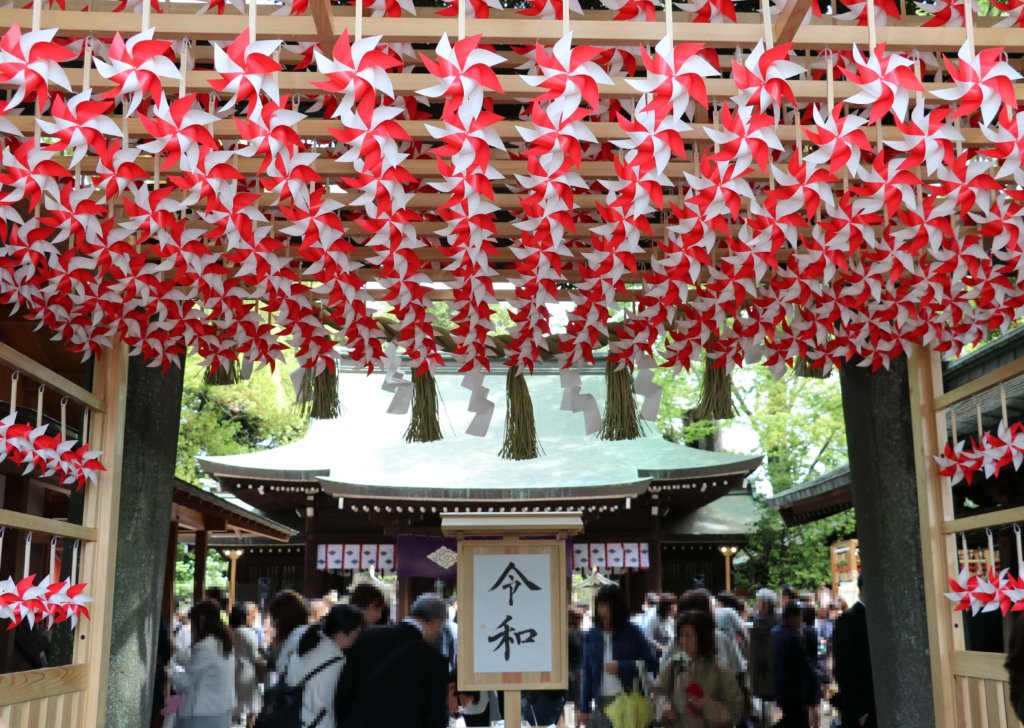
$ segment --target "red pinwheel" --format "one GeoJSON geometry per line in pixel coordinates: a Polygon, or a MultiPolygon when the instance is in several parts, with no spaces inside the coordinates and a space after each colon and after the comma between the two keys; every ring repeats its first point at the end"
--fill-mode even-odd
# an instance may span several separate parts
{"type": "Polygon", "coordinates": [[[669,162],[674,156],[679,159],[686,159],[686,149],[681,135],[690,130],[689,125],[675,117],[665,116],[659,123],[653,111],[640,110],[635,112],[632,119],[619,113],[618,118],[619,125],[628,135],[627,139],[614,141],[615,146],[626,150],[627,156],[637,168],[639,178],[651,173],[660,178],[664,175],[669,162]]]}
{"type": "Polygon", "coordinates": [[[1001,16],[993,26],[999,28],[1020,27],[1024,26],[1024,0],[992,0],[992,6],[999,10],[1001,16]]]}
{"type": "Polygon", "coordinates": [[[247,28],[225,48],[218,44],[214,44],[214,67],[220,77],[210,79],[209,83],[218,93],[231,95],[220,109],[224,111],[242,103],[247,103],[249,117],[257,114],[265,96],[275,103],[281,102],[275,74],[284,68],[271,57],[281,45],[281,40],[249,41],[249,32],[247,28]]]}
{"type": "Polygon", "coordinates": [[[263,160],[258,173],[263,174],[269,165],[276,161],[281,153],[293,154],[306,148],[297,130],[298,124],[306,118],[305,114],[285,108],[273,102],[267,102],[261,108],[259,114],[246,119],[238,117],[234,119],[241,138],[250,143],[236,152],[241,156],[263,155],[263,160]]]}
{"type": "Polygon", "coordinates": [[[708,105],[705,78],[719,75],[719,71],[702,55],[704,51],[703,45],[698,43],[687,43],[674,46],[665,38],[657,43],[653,57],[642,48],[642,55],[647,74],[646,79],[627,79],[628,83],[641,94],[649,94],[651,99],[643,110],[653,110],[659,118],[669,114],[681,119],[686,115],[692,115],[695,104],[699,104],[706,109],[708,105]]]}
{"type": "MultiPolygon", "coordinates": [[[[471,18],[485,19],[490,18],[490,9],[502,9],[502,6],[498,0],[470,0],[466,15],[471,18]]],[[[456,16],[458,13],[458,7],[460,0],[445,0],[447,6],[437,11],[437,15],[444,16],[456,16]]]]}
{"type": "Polygon", "coordinates": [[[120,141],[116,141],[99,150],[93,184],[102,189],[105,197],[108,201],[115,200],[123,194],[130,188],[134,189],[140,182],[148,178],[149,174],[139,165],[135,161],[141,153],[141,149],[134,147],[122,150],[120,141]]]}
{"type": "Polygon", "coordinates": [[[460,126],[465,129],[482,113],[485,88],[498,93],[502,92],[501,83],[492,68],[504,60],[501,56],[480,46],[481,35],[464,38],[451,45],[445,33],[436,46],[437,62],[422,54],[423,65],[440,83],[421,90],[420,94],[428,98],[445,98],[441,118],[449,122],[458,121],[460,126]]]}
{"type": "Polygon", "coordinates": [[[155,29],[152,27],[132,36],[126,43],[118,32],[108,48],[109,62],[98,57],[94,59],[97,70],[105,78],[113,82],[115,86],[99,96],[122,102],[124,115],[133,115],[143,100],[159,98],[163,93],[161,78],[181,80],[179,69],[172,59],[172,45],[170,41],[153,39],[155,29]]]}
{"type": "Polygon", "coordinates": [[[359,115],[364,124],[368,124],[373,114],[377,93],[389,98],[394,98],[394,92],[387,71],[401,66],[402,62],[378,48],[381,36],[366,37],[350,44],[347,28],[336,43],[330,59],[315,51],[318,71],[327,77],[329,81],[314,81],[313,85],[327,92],[342,94],[340,108],[359,115]]]}
{"type": "Polygon", "coordinates": [[[822,116],[821,107],[815,103],[813,110],[814,126],[805,128],[804,132],[808,140],[818,148],[803,158],[809,168],[826,167],[830,173],[834,174],[844,167],[856,178],[862,171],[861,156],[872,152],[872,147],[862,127],[867,123],[867,119],[854,115],[842,115],[841,105],[837,105],[829,115],[822,116]]]}
{"type": "Polygon", "coordinates": [[[977,0],[934,0],[934,2],[920,1],[916,3],[918,9],[925,15],[932,16],[922,24],[926,27],[956,27],[963,28],[965,24],[966,3],[971,2],[971,12],[978,13],[979,9],[977,0]]]}
{"type": "Polygon", "coordinates": [[[566,121],[596,111],[599,105],[599,85],[611,85],[611,78],[594,60],[601,53],[601,49],[590,46],[572,46],[572,33],[558,40],[550,54],[538,43],[535,52],[536,65],[542,75],[527,75],[522,78],[531,86],[543,88],[547,90],[535,99],[538,104],[547,102],[546,114],[557,123],[566,121]],[[580,103],[585,103],[589,109],[583,110],[580,103]]]}
{"type": "Polygon", "coordinates": [[[863,26],[869,25],[869,6],[874,5],[874,25],[881,27],[887,25],[890,18],[897,21],[901,19],[901,13],[894,0],[877,0],[871,4],[865,1],[846,3],[847,11],[834,15],[837,19],[845,21],[856,21],[858,25],[863,26]]]}
{"type": "Polygon", "coordinates": [[[750,169],[752,164],[756,164],[766,172],[773,151],[780,152],[784,149],[775,131],[775,121],[771,116],[757,112],[752,106],[743,106],[732,112],[726,104],[722,111],[721,121],[722,130],[704,126],[705,133],[722,148],[707,158],[712,161],[730,161],[741,175],[750,169]]]}
{"type": "Polygon", "coordinates": [[[728,216],[734,220],[738,218],[743,199],[753,199],[754,193],[749,184],[743,177],[744,171],[735,165],[722,161],[713,161],[708,157],[703,157],[701,163],[699,176],[684,171],[690,190],[684,202],[685,206],[700,212],[704,218],[710,221],[728,216]]]}
{"type": "MultiPolygon", "coordinates": [[[[527,16],[535,16],[546,20],[557,19],[561,20],[564,15],[564,0],[526,0],[528,7],[518,10],[517,13],[527,16]]],[[[568,9],[571,14],[583,15],[583,10],[579,0],[568,0],[568,9]]]]}
{"type": "Polygon", "coordinates": [[[917,104],[911,114],[909,120],[905,122],[897,118],[894,122],[903,135],[903,140],[887,140],[885,145],[906,155],[900,167],[907,169],[924,165],[929,174],[934,174],[943,165],[952,165],[954,156],[955,142],[964,140],[958,129],[946,121],[951,109],[943,107],[928,112],[924,104],[917,104]]]}
{"type": "Polygon", "coordinates": [[[990,126],[1002,109],[1014,112],[1018,109],[1013,82],[1023,77],[1003,59],[1004,51],[1000,48],[983,49],[977,53],[972,53],[969,42],[965,42],[958,52],[959,64],[954,65],[948,58],[944,59],[950,77],[955,83],[955,88],[935,90],[931,93],[944,100],[958,102],[950,118],[954,119],[980,112],[984,126],[990,126]]]}
{"type": "Polygon", "coordinates": [[[8,205],[23,201],[28,203],[29,210],[37,207],[44,192],[54,197],[59,197],[60,184],[70,179],[70,174],[66,168],[52,160],[56,153],[37,148],[34,141],[30,139],[23,142],[14,147],[3,147],[0,168],[0,195],[0,205],[8,205]]]}
{"type": "Polygon", "coordinates": [[[24,102],[46,101],[50,85],[53,84],[67,91],[71,90],[70,83],[60,64],[75,58],[77,53],[53,41],[57,30],[52,28],[22,34],[19,24],[14,23],[0,39],[0,82],[15,85],[14,93],[6,103],[5,108],[12,108],[24,102]]]}
{"type": "Polygon", "coordinates": [[[732,61],[733,80],[740,93],[733,99],[738,106],[749,105],[755,106],[762,113],[771,107],[776,118],[781,114],[783,99],[796,107],[796,102],[788,80],[805,72],[803,67],[789,59],[793,43],[786,43],[765,50],[763,40],[759,42],[742,64],[736,60],[732,61]]]}
{"type": "Polygon", "coordinates": [[[58,94],[54,96],[51,108],[52,120],[41,118],[36,120],[42,132],[56,140],[43,148],[50,151],[73,150],[71,166],[79,164],[87,152],[101,150],[105,145],[105,137],[122,137],[121,129],[107,115],[113,107],[113,102],[93,100],[87,91],[71,97],[66,103],[63,96],[58,94]]]}
{"type": "Polygon", "coordinates": [[[179,164],[184,172],[197,170],[201,151],[220,149],[208,126],[219,119],[198,106],[196,94],[189,94],[169,103],[164,95],[152,106],[151,115],[141,114],[139,119],[153,140],[140,145],[140,149],[151,153],[165,155],[162,169],[167,170],[179,164]]]}
{"type": "Polygon", "coordinates": [[[617,12],[613,19],[617,21],[630,20],[653,22],[660,5],[656,0],[602,0],[603,4],[610,10],[617,12]]]}
{"type": "Polygon", "coordinates": [[[872,107],[868,123],[875,124],[890,111],[898,120],[905,120],[909,105],[910,93],[925,90],[913,70],[914,61],[905,56],[885,53],[885,43],[877,45],[866,57],[854,46],[853,61],[842,68],[846,78],[860,89],[858,93],[846,99],[847,103],[872,107]]]}
{"type": "Polygon", "coordinates": [[[734,0],[693,0],[691,1],[677,4],[680,10],[693,14],[692,22],[705,23],[724,22],[726,19],[735,23],[737,19],[734,0]]]}

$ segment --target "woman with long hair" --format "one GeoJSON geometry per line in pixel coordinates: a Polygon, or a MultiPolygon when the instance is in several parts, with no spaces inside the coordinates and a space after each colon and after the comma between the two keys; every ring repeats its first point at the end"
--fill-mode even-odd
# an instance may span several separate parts
{"type": "Polygon", "coordinates": [[[666,726],[673,728],[730,728],[738,723],[743,713],[743,695],[734,676],[715,659],[716,644],[714,623],[710,614],[704,611],[686,611],[677,619],[676,640],[682,654],[664,667],[655,684],[653,692],[668,699],[669,705],[663,716],[666,726]]]}
{"type": "Polygon", "coordinates": [[[629,622],[629,613],[622,590],[617,585],[612,584],[601,587],[595,598],[595,624],[587,634],[584,642],[581,696],[581,709],[583,721],[595,707],[599,712],[619,694],[633,690],[635,681],[639,678],[637,663],[643,661],[645,669],[652,673],[657,672],[657,662],[650,644],[639,627],[629,622]]]}
{"type": "Polygon", "coordinates": [[[236,702],[235,715],[239,722],[244,722],[247,728],[251,728],[260,709],[260,694],[258,689],[261,675],[267,665],[259,651],[257,633],[248,624],[251,604],[235,602],[228,618],[234,641],[236,702]]]}
{"type": "Polygon", "coordinates": [[[344,666],[344,651],[350,649],[355,642],[364,624],[363,612],[357,606],[347,604],[333,606],[319,624],[312,626],[303,633],[294,652],[285,668],[287,685],[295,686],[302,685],[302,697],[301,724],[303,728],[335,728],[334,704],[336,691],[344,666]]]}
{"type": "Polygon", "coordinates": [[[268,611],[272,634],[270,647],[268,651],[268,662],[279,677],[283,675],[291,656],[297,648],[301,637],[308,628],[310,611],[306,600],[299,594],[291,590],[283,590],[277,594],[269,604],[268,611]]]}
{"type": "Polygon", "coordinates": [[[185,665],[176,669],[171,676],[171,682],[176,692],[182,694],[182,702],[177,714],[180,728],[231,728],[232,713],[235,706],[235,662],[232,655],[232,634],[222,620],[219,604],[207,601],[196,604],[189,613],[192,638],[190,657],[185,665]]]}

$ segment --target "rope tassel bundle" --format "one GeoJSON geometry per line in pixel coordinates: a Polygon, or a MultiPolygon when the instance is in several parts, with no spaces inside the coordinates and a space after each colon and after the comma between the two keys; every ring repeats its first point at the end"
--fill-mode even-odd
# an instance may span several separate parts
{"type": "Polygon", "coordinates": [[[413,394],[410,423],[405,433],[405,441],[422,443],[443,440],[439,419],[438,395],[437,391],[436,380],[432,372],[428,371],[422,374],[413,374],[413,394]]]}
{"type": "Polygon", "coordinates": [[[219,366],[215,371],[211,368],[207,368],[205,376],[206,383],[211,386],[227,386],[236,384],[241,381],[241,367],[240,363],[237,359],[233,359],[228,366],[219,366]]]}
{"type": "Polygon", "coordinates": [[[731,376],[724,367],[713,367],[710,360],[705,359],[703,373],[703,384],[700,400],[690,414],[693,421],[731,419],[734,415],[731,387],[731,376]]]}
{"type": "Polygon", "coordinates": [[[638,439],[644,436],[644,429],[640,416],[640,412],[634,395],[632,371],[626,366],[617,367],[617,362],[608,360],[606,364],[606,376],[607,398],[603,424],[598,436],[601,440],[617,441],[638,439]]]}
{"type": "Polygon", "coordinates": [[[316,375],[312,369],[307,368],[302,371],[298,409],[303,416],[321,420],[334,419],[340,415],[340,405],[338,387],[338,377],[335,369],[325,368],[316,375]]]}
{"type": "Polygon", "coordinates": [[[544,453],[538,438],[532,400],[524,375],[514,367],[509,367],[506,380],[506,397],[507,401],[504,439],[502,448],[499,453],[500,457],[507,460],[525,460],[537,458],[544,453]]]}

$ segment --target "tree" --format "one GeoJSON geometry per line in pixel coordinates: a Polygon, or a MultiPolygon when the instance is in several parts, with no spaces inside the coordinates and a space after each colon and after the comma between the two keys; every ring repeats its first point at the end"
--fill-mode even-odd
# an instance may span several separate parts
{"type": "Polygon", "coordinates": [[[289,375],[296,366],[279,366],[275,371],[265,368],[253,372],[249,379],[233,385],[212,386],[206,382],[204,371],[197,360],[190,358],[186,364],[175,474],[178,478],[199,485],[205,476],[195,458],[205,455],[230,455],[286,444],[305,433],[306,423],[294,406],[294,395],[289,375]]]}
{"type": "MultiPolygon", "coordinates": [[[[195,567],[195,549],[179,543],[177,547],[175,570],[174,598],[186,601],[191,601],[193,596],[195,567]]],[[[216,550],[209,549],[207,555],[205,587],[211,587],[215,586],[227,588],[229,581],[229,564],[227,559],[216,550]]]]}

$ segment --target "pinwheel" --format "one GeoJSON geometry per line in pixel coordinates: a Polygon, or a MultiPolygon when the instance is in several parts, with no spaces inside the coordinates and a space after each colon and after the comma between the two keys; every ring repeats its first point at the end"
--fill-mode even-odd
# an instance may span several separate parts
{"type": "Polygon", "coordinates": [[[222,112],[246,102],[249,117],[257,115],[265,97],[276,103],[281,102],[275,74],[282,70],[282,66],[271,57],[276,53],[283,41],[277,40],[259,40],[250,42],[248,28],[226,47],[214,43],[214,67],[220,78],[210,78],[209,83],[217,92],[231,96],[221,107],[222,112]]]}
{"type": "Polygon", "coordinates": [[[738,218],[743,199],[752,199],[754,194],[748,181],[743,178],[743,171],[736,166],[723,161],[713,161],[707,156],[701,160],[699,175],[683,172],[691,189],[684,201],[685,206],[695,211],[701,211],[702,215],[714,225],[714,219],[729,216],[734,220],[738,218]]]}
{"type": "Polygon", "coordinates": [[[865,57],[855,45],[853,52],[853,61],[842,68],[846,78],[860,89],[858,93],[846,99],[846,103],[871,107],[869,123],[874,124],[891,112],[896,119],[905,121],[911,92],[923,91],[923,87],[913,70],[914,61],[905,56],[885,53],[885,43],[878,45],[865,57]]]}
{"type": "Polygon", "coordinates": [[[946,121],[951,109],[943,107],[929,111],[922,102],[914,106],[908,121],[895,119],[896,126],[904,136],[903,140],[886,140],[885,145],[904,154],[904,161],[900,164],[905,170],[924,165],[929,174],[934,174],[943,165],[952,165],[954,156],[955,142],[963,141],[962,135],[958,129],[946,121]]]}
{"type": "Polygon", "coordinates": [[[122,137],[122,132],[107,115],[113,106],[112,102],[92,100],[90,93],[84,92],[72,97],[66,102],[60,94],[55,95],[51,107],[52,120],[38,118],[36,122],[42,132],[56,140],[43,148],[50,151],[73,150],[71,165],[77,165],[90,150],[97,151],[105,145],[105,137],[122,137]]]}
{"type": "Polygon", "coordinates": [[[844,167],[852,176],[857,177],[862,173],[861,156],[872,153],[872,147],[862,127],[867,124],[867,120],[857,115],[843,115],[838,105],[824,117],[820,105],[814,104],[812,112],[815,126],[807,127],[804,132],[809,142],[817,146],[815,150],[804,157],[804,162],[809,168],[826,167],[830,173],[834,174],[844,167]]]}
{"type": "Polygon", "coordinates": [[[992,6],[999,10],[1001,15],[993,26],[998,28],[1021,27],[1024,22],[1024,0],[993,0],[992,6]]]}
{"type": "Polygon", "coordinates": [[[943,216],[959,213],[961,220],[966,221],[975,207],[982,211],[990,209],[994,200],[994,194],[1002,191],[1003,187],[989,173],[992,164],[982,157],[974,157],[967,153],[957,155],[952,165],[939,167],[937,171],[939,183],[932,186],[933,196],[929,196],[929,204],[934,204],[933,213],[937,216],[943,216]]]}
{"type": "Polygon", "coordinates": [[[978,13],[980,9],[976,0],[934,0],[934,2],[920,1],[916,2],[917,7],[924,15],[931,16],[924,22],[924,27],[957,27],[961,28],[965,26],[964,14],[967,2],[971,2],[971,12],[978,13]]]}
{"type": "Polygon", "coordinates": [[[694,0],[690,2],[676,3],[680,10],[693,14],[692,22],[706,23],[730,21],[737,22],[734,0],[694,0]]]}
{"type": "Polygon", "coordinates": [[[747,172],[753,163],[766,172],[773,151],[783,151],[783,147],[775,131],[774,119],[770,116],[758,112],[751,106],[740,107],[733,113],[727,104],[723,109],[721,118],[722,130],[704,126],[705,132],[711,140],[720,146],[720,150],[707,157],[711,161],[730,161],[740,175],[747,172]]]}
{"type": "Polygon", "coordinates": [[[981,470],[981,461],[973,448],[967,448],[967,442],[959,439],[955,444],[947,443],[942,454],[934,456],[939,468],[939,476],[949,477],[951,486],[963,481],[971,484],[974,474],[981,470]]]}
{"type": "Polygon", "coordinates": [[[651,22],[655,20],[656,14],[661,4],[655,0],[602,0],[603,5],[616,13],[613,19],[617,21],[628,20],[633,20],[651,22]]]}
{"type": "MultiPolygon", "coordinates": [[[[371,17],[399,17],[406,14],[416,17],[417,13],[413,0],[370,0],[364,4],[364,10],[368,12],[371,17]]],[[[350,0],[350,4],[355,4],[355,0],[350,0]]]]}
{"type": "Polygon", "coordinates": [[[464,129],[480,116],[483,107],[484,89],[489,89],[497,93],[503,92],[493,67],[505,60],[496,53],[480,47],[481,35],[461,39],[452,47],[445,33],[438,43],[436,50],[438,59],[436,63],[421,53],[424,66],[440,83],[421,90],[420,94],[428,98],[445,98],[442,119],[451,122],[456,116],[464,129]]]}
{"type": "Polygon", "coordinates": [[[589,113],[598,110],[599,86],[611,84],[611,78],[594,60],[602,50],[591,46],[572,46],[572,33],[557,41],[550,54],[540,45],[536,46],[535,59],[540,75],[524,75],[524,80],[532,86],[547,89],[535,99],[536,103],[547,103],[546,114],[555,122],[564,122],[577,117],[582,103],[587,103],[589,113]]]}
{"type": "Polygon", "coordinates": [[[915,212],[920,208],[916,190],[922,181],[912,172],[902,168],[902,160],[897,157],[888,157],[880,152],[863,174],[861,184],[850,188],[857,196],[853,203],[853,208],[858,214],[883,212],[891,218],[902,208],[915,212]]]}
{"type": "Polygon", "coordinates": [[[196,171],[199,166],[201,151],[220,149],[208,126],[219,118],[197,106],[196,94],[188,94],[169,103],[164,95],[152,106],[151,115],[140,115],[139,119],[153,140],[138,146],[144,151],[165,156],[162,168],[167,170],[179,165],[184,172],[196,171]]]}
{"type": "MultiPolygon", "coordinates": [[[[517,13],[527,16],[535,16],[547,20],[563,18],[565,4],[564,0],[526,0],[528,7],[517,10],[517,13]]],[[[568,0],[568,7],[570,14],[583,15],[583,10],[579,0],[568,0]]]]}
{"type": "Polygon", "coordinates": [[[48,587],[45,600],[49,617],[48,626],[65,621],[69,622],[72,629],[76,627],[78,620],[83,617],[89,620],[90,616],[87,605],[95,600],[84,593],[87,587],[85,583],[75,584],[65,581],[52,584],[48,587]]]}
{"type": "Polygon", "coordinates": [[[703,48],[702,44],[695,43],[672,45],[666,37],[656,45],[654,56],[642,48],[642,57],[648,76],[644,79],[626,79],[628,83],[641,94],[649,94],[651,99],[642,110],[653,110],[659,119],[669,114],[681,119],[685,116],[691,116],[697,103],[706,108],[708,104],[705,78],[719,75],[719,71],[701,55],[703,48]]]}
{"type": "Polygon", "coordinates": [[[197,13],[201,15],[213,10],[218,15],[222,15],[229,4],[239,13],[245,13],[245,3],[241,0],[204,0],[203,6],[197,13]]]}
{"type": "Polygon", "coordinates": [[[108,47],[108,62],[96,56],[94,62],[99,73],[115,85],[101,94],[100,98],[109,98],[122,103],[124,115],[130,116],[134,114],[144,99],[158,99],[163,93],[161,78],[181,80],[180,71],[171,57],[172,45],[169,41],[153,39],[155,29],[151,27],[131,37],[126,43],[118,32],[108,47]]]}
{"type": "Polygon", "coordinates": [[[793,43],[785,43],[765,50],[763,41],[759,41],[743,63],[736,60],[732,61],[732,74],[733,80],[740,93],[732,99],[737,106],[753,105],[762,113],[771,108],[776,119],[781,115],[783,99],[795,106],[796,102],[788,80],[806,72],[803,67],[789,59],[793,43]]]}
{"type": "Polygon", "coordinates": [[[690,130],[690,126],[679,118],[667,116],[657,121],[654,111],[635,111],[632,120],[619,113],[618,118],[619,126],[628,134],[627,139],[614,139],[615,146],[625,151],[629,160],[637,169],[637,174],[640,178],[652,173],[659,181],[663,178],[669,162],[672,158],[686,159],[686,152],[682,134],[690,130]]]}
{"type": "Polygon", "coordinates": [[[106,201],[115,200],[130,189],[135,189],[140,182],[148,178],[149,174],[136,162],[142,150],[136,147],[122,148],[120,141],[116,140],[111,144],[107,145],[98,151],[96,167],[96,172],[92,179],[94,185],[102,190],[106,201]]]}
{"type": "Polygon", "coordinates": [[[897,21],[901,19],[900,11],[894,0],[877,0],[877,2],[869,3],[865,1],[847,3],[845,12],[835,14],[836,19],[847,21],[856,21],[859,26],[869,25],[869,6],[874,5],[874,14],[873,21],[875,25],[881,27],[887,25],[890,18],[897,21]]]}
{"type": "Polygon", "coordinates": [[[314,81],[313,85],[327,92],[342,94],[338,116],[343,108],[350,114],[357,114],[365,125],[369,123],[374,111],[374,103],[378,92],[391,99],[395,96],[387,71],[401,66],[401,62],[379,49],[381,36],[366,37],[350,44],[347,28],[336,43],[329,59],[316,50],[315,54],[318,71],[327,77],[328,81],[314,81]]]}
{"type": "Polygon", "coordinates": [[[965,42],[958,52],[959,64],[954,64],[946,57],[945,63],[951,79],[955,82],[955,88],[934,90],[933,95],[945,100],[958,102],[950,117],[954,119],[980,112],[984,126],[990,126],[1001,110],[1016,111],[1017,105],[1013,82],[1023,77],[1003,59],[1003,50],[999,48],[988,48],[972,54],[970,42],[965,42]]]}
{"type": "Polygon", "coordinates": [[[75,52],[53,41],[57,30],[51,29],[22,33],[18,24],[14,23],[0,39],[0,82],[15,85],[14,92],[6,103],[6,108],[12,108],[24,102],[38,101],[45,105],[51,84],[70,92],[70,84],[60,64],[76,57],[75,52]]]}
{"type": "Polygon", "coordinates": [[[44,192],[54,197],[59,197],[59,185],[70,178],[68,170],[53,160],[55,152],[37,148],[34,141],[30,138],[14,147],[4,147],[0,156],[0,196],[0,206],[24,201],[30,210],[37,207],[44,192]]]}
{"type": "Polygon", "coordinates": [[[264,173],[271,164],[275,163],[281,154],[294,154],[306,148],[297,130],[298,124],[307,118],[305,114],[285,108],[273,102],[266,102],[261,108],[259,114],[247,119],[238,117],[234,119],[240,137],[250,143],[236,152],[241,156],[250,156],[263,155],[263,160],[259,169],[260,174],[264,173]]]}
{"type": "MultiPolygon", "coordinates": [[[[466,15],[471,18],[485,19],[490,17],[490,9],[502,9],[502,6],[498,0],[470,0],[466,15]]],[[[445,0],[446,6],[436,12],[441,16],[454,16],[458,14],[458,4],[463,0],[445,0]]]]}

